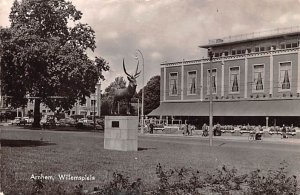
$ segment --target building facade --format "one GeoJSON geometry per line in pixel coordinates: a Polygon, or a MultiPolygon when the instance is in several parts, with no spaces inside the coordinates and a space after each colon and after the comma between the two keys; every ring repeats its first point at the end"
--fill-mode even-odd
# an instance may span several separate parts
{"type": "Polygon", "coordinates": [[[161,64],[161,104],[159,108],[153,111],[150,115],[162,116],[193,117],[204,117],[203,120],[208,120],[208,104],[210,93],[210,71],[212,71],[212,93],[214,104],[214,115],[219,122],[226,123],[243,123],[250,122],[259,124],[264,123],[276,124],[287,123],[300,123],[300,109],[300,51],[299,47],[300,33],[300,28],[293,28],[279,29],[261,33],[254,33],[211,40],[206,44],[198,47],[212,50],[213,56],[212,60],[208,59],[203,59],[161,64]]]}
{"type": "MultiPolygon", "coordinates": [[[[83,115],[84,117],[89,116],[100,116],[101,114],[101,108],[100,110],[101,104],[101,84],[102,83],[98,82],[95,87],[95,93],[91,94],[90,97],[86,97],[86,103],[82,105],[79,102],[74,105],[73,108],[66,112],[65,113],[66,116],[79,115],[83,115]]],[[[22,115],[30,115],[31,112],[33,115],[34,108],[34,99],[33,101],[29,101],[26,107],[23,111],[22,115]]],[[[42,104],[41,103],[40,109],[40,113],[43,115],[50,115],[54,114],[46,105],[42,104]]]]}

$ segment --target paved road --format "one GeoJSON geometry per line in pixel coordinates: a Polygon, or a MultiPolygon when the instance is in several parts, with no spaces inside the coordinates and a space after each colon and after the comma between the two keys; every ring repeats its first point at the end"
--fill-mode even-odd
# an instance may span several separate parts
{"type": "MultiPolygon", "coordinates": [[[[300,139],[291,139],[271,138],[267,138],[262,141],[248,141],[248,137],[228,136],[220,137],[213,137],[213,147],[228,147],[251,148],[260,150],[281,151],[288,151],[292,152],[300,153],[300,139]]],[[[143,135],[139,137],[139,141],[161,142],[172,143],[205,146],[209,146],[209,138],[205,138],[196,136],[177,136],[171,135],[173,136],[167,135],[143,135]]]]}
{"type": "MultiPolygon", "coordinates": [[[[269,137],[265,138],[261,141],[249,141],[247,136],[227,136],[213,137],[213,147],[229,147],[248,148],[259,149],[274,151],[292,151],[300,154],[300,139],[296,139],[292,138],[288,139],[282,139],[278,137],[269,137]]],[[[178,134],[146,134],[144,135],[139,135],[139,142],[149,142],[153,143],[157,142],[164,143],[174,143],[179,144],[190,145],[209,146],[209,138],[200,136],[185,136],[178,134]]],[[[83,132],[65,131],[43,130],[37,130],[23,129],[23,127],[9,126],[2,126],[0,128],[2,136],[0,137],[5,137],[6,134],[10,132],[7,131],[22,132],[35,132],[38,134],[48,133],[61,134],[66,134],[71,133],[79,136],[83,134],[88,137],[99,137],[103,138],[105,134],[97,132],[83,132]]]]}

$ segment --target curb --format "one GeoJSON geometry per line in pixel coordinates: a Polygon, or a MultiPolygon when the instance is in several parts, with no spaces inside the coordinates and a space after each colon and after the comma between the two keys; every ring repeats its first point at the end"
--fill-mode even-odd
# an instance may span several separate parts
{"type": "MultiPolygon", "coordinates": [[[[180,134],[139,134],[139,136],[150,137],[170,137],[189,138],[200,138],[204,140],[208,140],[210,138],[208,137],[204,137],[200,135],[184,136],[180,134]]],[[[262,139],[264,140],[256,140],[259,142],[274,142],[298,144],[300,144],[300,139],[294,138],[286,139],[282,139],[278,137],[273,137],[275,138],[269,137],[265,138],[262,139]]],[[[217,137],[213,137],[213,139],[218,140],[223,140],[240,141],[245,141],[249,142],[248,137],[243,136],[215,136],[217,137]]]]}

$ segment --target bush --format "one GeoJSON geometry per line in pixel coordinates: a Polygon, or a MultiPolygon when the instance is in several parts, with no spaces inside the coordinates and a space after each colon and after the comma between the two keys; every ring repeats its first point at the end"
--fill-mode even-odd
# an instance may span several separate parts
{"type": "Polygon", "coordinates": [[[297,187],[297,178],[293,175],[288,177],[287,168],[287,163],[283,162],[277,170],[262,171],[258,169],[246,174],[239,175],[237,169],[224,166],[212,173],[200,173],[198,170],[188,169],[184,167],[179,169],[176,168],[165,170],[159,163],[156,167],[156,174],[158,178],[158,182],[151,189],[146,187],[145,186],[140,178],[131,182],[129,177],[127,177],[120,173],[114,173],[111,181],[100,187],[96,187],[91,191],[84,189],[83,185],[75,186],[73,192],[67,192],[64,190],[62,185],[56,182],[46,182],[39,180],[32,180],[32,187],[20,193],[17,189],[11,190],[5,194],[19,194],[42,195],[50,194],[57,195],[67,194],[84,195],[113,195],[117,194],[124,195],[137,195],[141,194],[162,195],[182,195],[189,194],[193,195],[208,194],[228,194],[271,195],[288,195],[299,194],[299,190],[297,187]]]}
{"type": "Polygon", "coordinates": [[[248,182],[249,188],[249,193],[255,195],[267,194],[278,195],[283,195],[296,194],[297,192],[297,180],[295,175],[289,177],[288,178],[286,169],[288,165],[284,162],[283,162],[278,170],[269,170],[267,174],[266,174],[259,170],[259,169],[252,172],[251,171],[247,184],[248,182]]]}

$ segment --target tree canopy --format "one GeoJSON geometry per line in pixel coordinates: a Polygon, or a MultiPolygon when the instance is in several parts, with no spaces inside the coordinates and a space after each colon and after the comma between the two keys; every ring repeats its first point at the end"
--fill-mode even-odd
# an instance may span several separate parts
{"type": "Polygon", "coordinates": [[[117,77],[116,77],[114,81],[111,83],[110,84],[105,90],[106,93],[110,95],[110,93],[111,95],[113,91],[118,88],[126,88],[126,81],[123,76],[119,76],[117,77]]]}
{"type": "Polygon", "coordinates": [[[71,2],[63,0],[23,0],[19,1],[15,0],[10,13],[9,18],[11,23],[10,27],[0,29],[0,37],[2,44],[1,69],[2,89],[5,94],[10,97],[10,102],[12,106],[17,107],[26,105],[28,101],[27,97],[36,97],[36,103],[44,103],[52,109],[56,107],[66,110],[70,109],[76,101],[85,102],[85,98],[95,91],[95,86],[99,79],[104,79],[101,71],[107,71],[109,67],[105,60],[100,57],[96,57],[94,61],[88,57],[87,52],[89,50],[93,51],[96,47],[95,40],[95,32],[89,25],[80,23],[82,13],[75,8],[71,2]],[[57,99],[50,98],[58,96],[63,98],[57,99]]]}
{"type": "MultiPolygon", "coordinates": [[[[160,77],[158,74],[157,76],[153,76],[147,83],[147,84],[144,88],[144,113],[145,115],[149,114],[152,110],[156,109],[160,104],[160,77]]],[[[142,88],[137,95],[141,102],[142,98],[142,88]]]]}
{"type": "MultiPolygon", "coordinates": [[[[123,76],[117,76],[113,82],[111,82],[109,86],[105,88],[105,92],[102,97],[102,101],[101,112],[103,115],[107,115],[111,114],[111,112],[113,100],[114,91],[119,88],[126,88],[126,81],[123,76]]],[[[123,104],[119,106],[122,114],[125,109],[125,106],[123,104]]]]}

